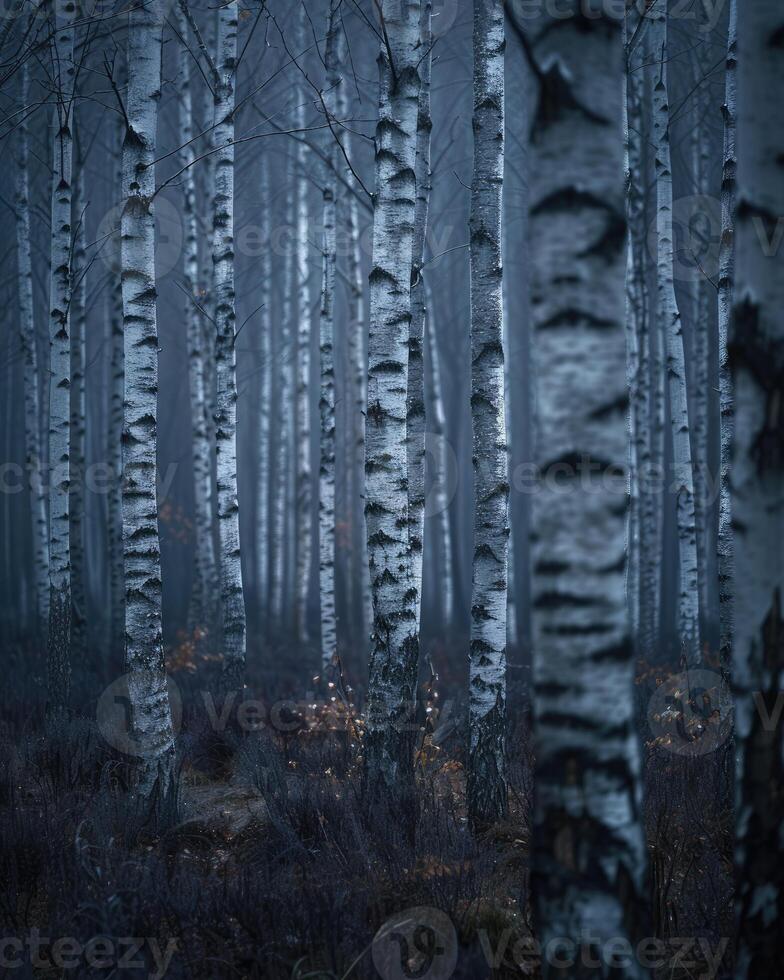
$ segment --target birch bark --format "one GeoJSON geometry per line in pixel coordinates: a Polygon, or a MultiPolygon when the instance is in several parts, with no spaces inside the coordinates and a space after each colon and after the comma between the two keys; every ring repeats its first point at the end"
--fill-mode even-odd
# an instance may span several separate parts
{"type": "Polygon", "coordinates": [[[505,746],[508,495],[508,460],[505,414],[501,232],[504,142],[504,17],[502,0],[475,0],[473,35],[474,59],[474,163],[470,210],[472,411],[475,508],[469,673],[469,722],[470,744],[467,790],[470,823],[478,827],[494,823],[506,812],[507,799],[505,746]]]}
{"type": "Polygon", "coordinates": [[[782,838],[780,802],[784,795],[784,728],[775,719],[784,686],[784,331],[784,249],[782,245],[784,198],[781,165],[784,154],[784,117],[779,106],[784,76],[784,8],[775,0],[760,0],[746,5],[738,22],[738,88],[737,121],[738,197],[736,229],[736,274],[729,357],[734,387],[735,419],[731,480],[735,551],[734,584],[735,610],[732,662],[735,704],[737,813],[736,836],[736,910],[738,929],[735,976],[740,980],[775,975],[784,955],[784,936],[780,927],[784,912],[784,842],[782,838]]]}
{"type": "Polygon", "coordinates": [[[162,643],[160,551],[157,514],[156,473],[158,366],[153,198],[155,182],[156,129],[160,96],[163,0],[151,0],[129,12],[128,49],[127,128],[123,145],[123,179],[124,203],[121,224],[121,246],[125,382],[123,442],[123,533],[126,591],[125,643],[131,720],[140,757],[140,789],[148,795],[159,778],[164,792],[172,775],[174,744],[162,643]]]}
{"type": "Polygon", "coordinates": [[[408,792],[413,774],[414,714],[419,647],[409,522],[406,456],[406,407],[414,225],[416,205],[416,140],[420,82],[419,30],[421,5],[419,0],[403,3],[387,0],[378,4],[382,36],[379,54],[379,116],[376,130],[373,256],[370,277],[370,311],[366,443],[366,512],[369,560],[374,615],[368,696],[365,752],[366,770],[372,793],[383,788],[408,792]]]}
{"type": "Polygon", "coordinates": [[[737,110],[737,1],[730,0],[725,81],[723,157],[721,194],[721,236],[719,258],[718,313],[719,391],[720,417],[720,484],[718,537],[719,639],[719,656],[722,667],[728,671],[731,659],[733,624],[733,542],[730,473],[734,415],[732,383],[728,359],[728,338],[732,314],[735,268],[734,226],[735,222],[737,161],[736,142],[737,110]]]}
{"type": "MultiPolygon", "coordinates": [[[[322,218],[323,222],[321,307],[320,314],[320,374],[321,378],[320,413],[319,528],[319,563],[322,667],[329,668],[337,654],[337,640],[335,602],[335,425],[334,316],[336,261],[336,150],[332,132],[327,130],[326,159],[322,174],[323,188],[322,218]]],[[[338,71],[340,53],[338,13],[339,0],[331,0],[328,16],[325,55],[327,91],[325,98],[326,111],[332,115],[339,80],[338,71]]]]}
{"type": "Polygon", "coordinates": [[[73,140],[71,131],[75,74],[74,41],[75,4],[70,0],[54,0],[54,49],[56,95],[51,214],[50,316],[49,451],[49,515],[50,591],[47,660],[47,703],[50,716],[61,716],[67,709],[70,688],[71,578],[69,531],[70,433],[70,319],[72,158],[73,140]]]}
{"type": "MultiPolygon", "coordinates": [[[[259,465],[257,546],[258,566],[258,594],[260,598],[264,630],[268,631],[270,624],[270,576],[271,570],[270,493],[272,461],[271,454],[272,330],[271,300],[272,268],[270,248],[271,223],[270,210],[265,208],[262,215],[261,235],[262,249],[259,261],[260,295],[262,302],[260,330],[261,334],[261,365],[259,403],[259,465]]],[[[261,161],[260,186],[261,201],[270,200],[269,177],[269,165],[266,156],[262,155],[261,161]]]]}
{"type": "Polygon", "coordinates": [[[69,540],[70,544],[72,617],[71,626],[71,654],[74,659],[81,662],[86,654],[87,644],[87,595],[84,516],[85,498],[86,405],[85,398],[85,352],[87,317],[86,201],[84,195],[84,171],[85,161],[80,148],[76,155],[71,218],[73,241],[71,283],[70,334],[70,466],[69,497],[69,540]]]}
{"type": "Polygon", "coordinates": [[[426,294],[423,276],[429,205],[432,181],[430,170],[430,148],[432,127],[430,90],[432,65],[432,0],[422,0],[420,20],[421,82],[417,120],[416,153],[416,203],[414,223],[413,259],[411,279],[411,316],[409,332],[407,404],[407,461],[409,533],[412,554],[413,586],[416,590],[417,623],[420,619],[422,593],[425,489],[425,414],[423,352],[426,294]]]}
{"type": "MultiPolygon", "coordinates": [[[[29,189],[29,130],[27,117],[24,113],[18,126],[16,149],[16,232],[19,302],[19,331],[24,360],[25,439],[26,464],[31,494],[35,610],[39,630],[45,636],[48,628],[49,596],[49,551],[46,494],[44,483],[41,438],[41,408],[39,359],[34,312],[29,189]]],[[[29,64],[24,58],[20,67],[20,103],[24,108],[29,104],[29,64]]]]}
{"type": "Polygon", "coordinates": [[[701,663],[699,620],[699,596],[693,468],[682,323],[674,288],[674,246],[672,220],[672,179],[669,126],[667,12],[663,4],[653,8],[650,30],[655,78],[652,95],[657,197],[657,315],[660,329],[664,332],[673,447],[673,469],[679,551],[678,633],[685,665],[691,669],[701,663]]]}
{"type": "MultiPolygon", "coordinates": [[[[183,274],[186,297],[185,317],[189,370],[194,487],[194,568],[189,616],[189,628],[214,646],[218,618],[215,600],[218,580],[213,529],[213,499],[212,453],[209,426],[204,361],[204,331],[200,309],[202,299],[199,295],[199,238],[196,176],[194,167],[190,166],[193,154],[190,144],[194,134],[191,86],[191,54],[186,45],[181,43],[179,50],[178,112],[180,151],[180,167],[187,167],[182,178],[184,227],[183,274]]],[[[182,9],[177,7],[177,31],[183,38],[187,32],[187,24],[182,9]]]]}
{"type": "MultiPolygon", "coordinates": [[[[576,2],[564,19],[543,18],[531,39],[540,90],[532,121],[530,212],[535,429],[534,454],[540,481],[532,498],[534,698],[536,753],[533,886],[540,943],[562,936],[581,943],[635,935],[629,912],[642,906],[645,852],[639,814],[641,776],[633,718],[633,658],[624,585],[628,446],[624,282],[626,227],[624,208],[622,105],[623,54],[620,23],[592,8],[590,18],[576,2]]],[[[615,971],[605,962],[595,975],[610,976],[615,971]]],[[[640,967],[631,964],[624,976],[641,977],[640,967]]],[[[556,968],[543,964],[544,977],[553,976],[556,968]]]]}
{"type": "Polygon", "coordinates": [[[217,69],[219,77],[215,101],[215,192],[213,200],[213,289],[216,325],[216,383],[217,389],[215,423],[221,585],[223,670],[225,685],[231,689],[243,687],[245,667],[246,624],[241,570],[237,476],[235,311],[234,254],[234,95],[237,42],[238,0],[231,0],[220,7],[218,18],[218,50],[217,69]]]}
{"type": "MultiPolygon", "coordinates": [[[[308,613],[310,590],[312,546],[312,490],[310,397],[311,393],[311,324],[309,288],[308,245],[309,222],[307,184],[307,149],[304,141],[296,141],[295,181],[299,184],[296,199],[295,262],[296,266],[297,384],[297,436],[296,467],[297,509],[296,520],[296,610],[298,638],[304,648],[310,643],[308,613]]],[[[305,92],[298,86],[295,128],[302,130],[305,124],[305,92]]],[[[303,4],[300,9],[298,36],[301,40],[300,51],[305,45],[305,8],[303,4]]]]}

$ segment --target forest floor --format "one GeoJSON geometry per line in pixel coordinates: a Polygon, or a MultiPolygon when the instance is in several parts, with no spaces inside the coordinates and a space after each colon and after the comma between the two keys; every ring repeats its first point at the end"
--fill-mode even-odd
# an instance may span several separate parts
{"type": "Polygon", "coordinates": [[[512,766],[509,814],[493,831],[477,837],[467,827],[462,742],[453,732],[440,747],[425,737],[416,758],[418,811],[404,819],[396,807],[383,801],[370,810],[364,802],[360,743],[355,732],[318,724],[281,734],[268,725],[251,732],[231,724],[216,732],[184,680],[177,779],[164,804],[144,805],[131,789],[129,760],[108,745],[91,703],[55,733],[44,734],[39,703],[33,716],[17,701],[0,723],[0,935],[22,945],[12,976],[223,978],[341,978],[424,976],[442,955],[455,962],[444,976],[471,978],[535,975],[535,962],[515,963],[515,942],[531,936],[528,894],[528,823],[530,775],[523,764],[512,766]],[[121,946],[136,940],[135,966],[112,969],[91,963],[89,949],[101,939],[110,941],[116,960],[121,946]],[[80,951],[75,968],[59,969],[54,939],[64,939],[80,951]],[[31,949],[36,936],[41,937],[42,951],[31,949]]]}

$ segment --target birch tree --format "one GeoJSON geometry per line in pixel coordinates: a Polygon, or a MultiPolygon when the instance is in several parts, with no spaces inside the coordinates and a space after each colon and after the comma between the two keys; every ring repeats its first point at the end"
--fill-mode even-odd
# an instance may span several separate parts
{"type": "MultiPolygon", "coordinates": [[[[540,943],[562,936],[599,945],[607,938],[630,937],[629,909],[641,906],[645,852],[639,818],[640,767],[633,723],[632,675],[633,658],[624,588],[628,395],[625,370],[624,277],[626,231],[623,172],[621,24],[592,8],[590,17],[579,15],[576,3],[567,18],[539,20],[530,38],[539,94],[532,121],[530,206],[532,339],[535,416],[534,457],[540,477],[532,502],[534,697],[536,745],[533,882],[540,943]]],[[[596,975],[612,976],[612,967],[605,962],[596,975]]],[[[642,976],[633,963],[623,975],[642,976]]],[[[544,976],[555,975],[551,964],[543,964],[544,976]]]]}
{"type": "Polygon", "coordinates": [[[160,551],[156,493],[156,445],[158,374],[158,345],[156,309],[154,200],[156,133],[160,93],[163,14],[163,0],[152,0],[130,10],[128,26],[128,80],[126,106],[127,126],[123,147],[123,180],[124,202],[121,223],[121,249],[125,378],[123,445],[123,533],[126,591],[125,645],[131,720],[140,754],[140,789],[149,794],[159,778],[165,791],[172,773],[174,743],[162,644],[160,551]]]}
{"type": "MultiPolygon", "coordinates": [[[[336,149],[332,133],[328,130],[325,164],[322,175],[323,189],[322,218],[323,222],[321,307],[320,312],[320,372],[321,382],[320,403],[319,538],[319,564],[322,666],[327,669],[337,654],[335,594],[335,378],[333,350],[336,261],[336,149]]],[[[327,112],[331,114],[339,83],[338,72],[340,46],[338,17],[339,0],[331,0],[328,15],[325,56],[327,92],[324,105],[327,112]]]]}
{"type": "Polygon", "coordinates": [[[447,485],[449,468],[448,445],[446,438],[446,415],[444,406],[439,355],[435,323],[435,308],[429,288],[427,294],[425,336],[425,365],[432,408],[432,420],[428,420],[428,432],[433,440],[433,451],[430,455],[435,468],[434,509],[438,516],[439,542],[438,580],[440,587],[442,625],[449,630],[454,612],[454,587],[451,563],[452,546],[447,485]]]}
{"type": "MultiPolygon", "coordinates": [[[[257,516],[258,593],[264,618],[263,627],[265,631],[269,630],[271,557],[270,496],[272,457],[271,419],[272,403],[272,331],[271,298],[272,266],[270,250],[271,217],[269,208],[265,208],[262,214],[261,238],[262,249],[259,261],[260,295],[262,302],[260,331],[261,335],[259,401],[259,474],[257,516]]],[[[269,200],[269,167],[266,155],[262,155],[259,190],[262,202],[269,200]]]]}
{"type": "Polygon", "coordinates": [[[416,0],[405,3],[388,0],[377,5],[382,39],[379,51],[379,109],[375,143],[375,180],[372,269],[370,275],[370,332],[369,336],[366,447],[366,512],[369,559],[374,616],[368,693],[365,750],[366,771],[373,793],[374,787],[405,791],[412,777],[413,723],[419,646],[409,518],[406,454],[406,406],[414,226],[416,205],[416,151],[421,57],[419,42],[421,4],[416,0]]]}
{"type": "MultiPolygon", "coordinates": [[[[296,575],[295,583],[298,639],[306,647],[309,643],[308,605],[309,601],[312,545],[312,492],[310,411],[311,371],[310,345],[311,339],[308,251],[309,217],[307,186],[307,146],[302,140],[296,142],[295,179],[299,186],[296,197],[295,232],[296,298],[296,317],[297,341],[296,347],[297,421],[296,484],[297,501],[296,512],[296,575]]],[[[302,131],[305,126],[305,92],[298,85],[296,97],[295,128],[302,131]]],[[[303,3],[300,8],[298,29],[299,49],[304,47],[306,11],[303,3]]]]}
{"type": "Polygon", "coordinates": [[[733,404],[732,383],[728,359],[728,343],[734,288],[734,234],[737,160],[736,149],[737,102],[737,0],[730,0],[725,78],[723,153],[721,197],[721,236],[719,254],[718,312],[719,399],[720,409],[720,471],[718,545],[719,630],[719,661],[726,670],[730,664],[733,626],[733,540],[730,483],[729,478],[733,428],[733,404]]]}
{"type": "Polygon", "coordinates": [[[784,120],[779,103],[784,71],[784,9],[775,0],[762,0],[746,7],[738,21],[738,90],[737,117],[738,197],[736,232],[736,273],[729,359],[734,387],[735,421],[731,477],[733,526],[735,531],[733,670],[735,705],[737,812],[736,849],[738,942],[735,975],[739,980],[774,975],[780,968],[783,950],[780,924],[784,915],[784,843],[782,839],[780,802],[784,793],[784,749],[782,725],[775,720],[784,684],[784,445],[784,319],[784,251],[782,247],[784,120]]]}
{"type": "Polygon", "coordinates": [[[69,533],[70,429],[70,327],[72,164],[73,142],[72,130],[73,94],[75,78],[74,41],[75,4],[70,0],[54,0],[53,9],[54,82],[56,97],[52,167],[51,233],[51,262],[49,295],[50,359],[49,410],[49,515],[50,591],[47,664],[47,701],[50,716],[61,715],[67,708],[70,685],[71,577],[69,533]]]}
{"type": "MultiPolygon", "coordinates": [[[[16,155],[16,192],[15,197],[19,324],[20,339],[24,362],[25,440],[26,468],[30,479],[33,552],[33,572],[35,613],[43,631],[47,631],[49,602],[49,551],[46,494],[44,483],[41,438],[40,372],[34,308],[31,246],[29,152],[29,129],[27,115],[24,111],[17,128],[16,155]]],[[[29,63],[24,59],[20,68],[20,105],[26,108],[29,98],[29,63]]]]}
{"type": "Polygon", "coordinates": [[[658,650],[661,580],[662,518],[661,495],[656,477],[662,470],[664,425],[663,416],[662,366],[651,327],[646,240],[646,218],[647,158],[644,152],[644,75],[647,52],[635,59],[632,52],[627,54],[626,77],[626,168],[628,237],[626,277],[626,315],[629,361],[630,413],[632,467],[632,506],[637,508],[633,516],[635,524],[629,535],[631,549],[627,573],[628,588],[633,592],[632,619],[640,656],[648,664],[654,659],[658,650]]]}
{"type": "Polygon", "coordinates": [[[657,199],[656,214],[657,246],[657,319],[665,339],[673,450],[673,469],[679,553],[678,631],[684,662],[689,668],[701,664],[699,617],[699,597],[693,469],[682,322],[674,287],[674,246],[672,220],[673,198],[669,122],[668,79],[668,19],[665,4],[652,7],[650,33],[652,53],[655,61],[652,100],[657,199]]]}
{"type": "Polygon", "coordinates": [[[87,321],[87,264],[85,219],[87,206],[84,194],[84,176],[85,160],[81,147],[81,133],[77,133],[75,142],[78,149],[75,161],[71,223],[73,230],[70,325],[70,436],[69,531],[71,574],[72,620],[71,627],[71,651],[74,658],[81,662],[86,654],[87,638],[87,595],[85,543],[85,479],[86,451],[85,352],[87,321]]]}
{"type": "MultiPolygon", "coordinates": [[[[205,332],[203,328],[199,292],[199,238],[196,178],[191,145],[194,136],[191,70],[191,54],[186,45],[181,43],[178,53],[179,77],[178,81],[180,162],[182,169],[183,211],[185,234],[183,254],[183,274],[186,297],[185,316],[189,371],[194,487],[194,568],[189,626],[208,636],[208,642],[214,646],[217,621],[217,611],[214,598],[218,584],[213,527],[213,489],[212,452],[208,416],[208,401],[205,386],[204,346],[205,332]]],[[[188,30],[182,7],[177,7],[177,31],[183,38],[188,30]]]]}
{"type": "Polygon", "coordinates": [[[422,62],[419,69],[421,81],[417,120],[416,155],[416,201],[414,230],[408,365],[407,406],[406,424],[407,429],[408,510],[410,526],[410,545],[412,553],[413,585],[417,593],[417,620],[420,616],[422,585],[425,491],[425,415],[423,349],[426,292],[423,277],[429,204],[432,180],[430,170],[430,150],[432,123],[430,107],[430,91],[432,64],[432,0],[422,0],[420,20],[420,46],[422,62]]]}
{"type": "MultiPolygon", "coordinates": [[[[124,422],[124,350],[121,237],[120,231],[121,215],[118,208],[111,243],[112,280],[109,293],[110,315],[109,329],[110,334],[109,395],[107,440],[106,451],[112,474],[107,503],[107,537],[110,567],[110,649],[113,656],[124,655],[125,621],[125,592],[122,501],[123,458],[122,437],[124,422]]],[[[125,125],[123,115],[118,113],[116,129],[113,135],[117,162],[113,178],[113,187],[120,201],[123,191],[122,148],[125,125]]]]}
{"type": "Polygon", "coordinates": [[[493,823],[505,813],[507,792],[505,751],[508,471],[505,413],[501,236],[504,137],[504,17],[502,0],[474,0],[474,106],[473,111],[474,157],[470,218],[471,292],[471,395],[475,506],[469,678],[469,717],[470,747],[467,790],[470,823],[477,827],[493,823]]]}
{"type": "Polygon", "coordinates": [[[246,627],[240,555],[239,512],[237,481],[235,309],[234,258],[234,99],[238,12],[237,0],[231,0],[218,9],[218,61],[216,67],[215,124],[215,192],[213,200],[213,289],[216,324],[216,369],[217,399],[215,420],[217,467],[218,519],[220,544],[223,662],[224,679],[230,688],[242,687],[245,667],[246,627]]]}

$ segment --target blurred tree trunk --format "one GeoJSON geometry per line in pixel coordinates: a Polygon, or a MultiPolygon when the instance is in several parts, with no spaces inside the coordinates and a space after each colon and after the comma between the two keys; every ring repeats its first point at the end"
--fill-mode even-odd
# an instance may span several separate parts
{"type": "Polygon", "coordinates": [[[505,746],[506,702],[506,624],[507,604],[508,460],[505,408],[501,234],[504,143],[504,17],[502,0],[474,0],[474,80],[473,107],[474,158],[470,220],[471,292],[471,390],[475,507],[469,679],[469,718],[470,746],[467,791],[470,824],[481,827],[497,821],[507,810],[507,790],[505,746]]]}
{"type": "Polygon", "coordinates": [[[378,5],[382,41],[379,51],[379,112],[375,144],[375,185],[372,269],[370,275],[370,318],[366,444],[366,511],[369,558],[374,617],[367,703],[366,770],[373,796],[383,788],[407,795],[413,788],[413,753],[419,644],[408,506],[406,447],[406,404],[416,190],[415,174],[421,61],[419,0],[403,4],[388,0],[378,5]]]}
{"type": "Polygon", "coordinates": [[[780,108],[784,62],[784,7],[776,0],[759,0],[745,6],[738,22],[738,93],[737,116],[738,196],[736,235],[736,274],[729,357],[734,386],[735,428],[731,471],[735,608],[732,664],[735,695],[737,801],[736,860],[737,869],[736,913],[739,929],[735,975],[740,980],[777,975],[784,957],[784,842],[781,831],[781,802],[784,797],[784,729],[778,716],[784,684],[784,374],[784,250],[782,244],[784,193],[781,164],[784,157],[784,116],[780,108]]]}
{"type": "Polygon", "coordinates": [[[164,791],[172,774],[174,755],[172,723],[162,645],[160,548],[157,516],[156,473],[158,366],[158,343],[156,311],[154,196],[157,117],[160,98],[163,0],[151,0],[129,12],[128,48],[127,127],[123,147],[123,180],[124,202],[121,227],[124,351],[125,357],[125,410],[123,436],[123,532],[126,587],[126,661],[131,719],[141,761],[140,789],[149,794],[158,778],[164,791]]]}
{"type": "MultiPolygon", "coordinates": [[[[624,283],[626,239],[623,161],[623,52],[621,23],[605,15],[585,16],[575,4],[569,19],[542,18],[529,34],[539,88],[531,128],[530,187],[532,355],[535,414],[534,456],[539,480],[532,498],[534,681],[536,756],[532,893],[535,897],[540,944],[561,936],[596,947],[611,938],[633,941],[642,907],[645,853],[640,817],[641,771],[633,725],[633,652],[625,591],[628,439],[624,283]]],[[[639,978],[642,970],[632,964],[623,976],[639,978]]],[[[556,974],[552,964],[542,965],[545,978],[556,974]]],[[[595,975],[611,975],[606,964],[595,975]]]]}

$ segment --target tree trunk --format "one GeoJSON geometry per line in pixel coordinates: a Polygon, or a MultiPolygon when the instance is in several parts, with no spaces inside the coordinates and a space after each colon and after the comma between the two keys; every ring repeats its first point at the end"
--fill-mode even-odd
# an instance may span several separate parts
{"type": "Polygon", "coordinates": [[[155,231],[153,209],[157,117],[160,96],[163,0],[153,0],[129,12],[127,112],[128,124],[123,146],[123,178],[124,204],[121,222],[125,388],[123,443],[123,532],[126,590],[125,644],[131,718],[141,764],[140,789],[149,794],[159,777],[164,791],[172,774],[174,749],[171,715],[162,646],[160,550],[157,519],[156,476],[158,361],[155,267],[155,231]]]}
{"type": "MultiPolygon", "coordinates": [[[[311,573],[312,539],[312,486],[310,410],[311,382],[311,320],[309,286],[308,249],[309,221],[307,183],[308,156],[305,141],[296,141],[295,179],[297,183],[295,248],[296,262],[297,385],[296,518],[296,612],[298,640],[303,647],[308,647],[310,642],[308,615],[311,573]]],[[[296,128],[302,130],[305,124],[305,94],[301,87],[297,89],[296,128]]],[[[305,9],[303,5],[300,9],[298,33],[300,51],[305,45],[305,9]]]]}
{"type": "MultiPolygon", "coordinates": [[[[87,594],[84,521],[86,448],[85,354],[87,315],[86,206],[84,195],[84,172],[85,160],[80,149],[77,153],[73,190],[71,225],[73,229],[73,265],[71,277],[70,342],[70,449],[69,526],[72,612],[71,629],[71,655],[78,662],[82,662],[87,652],[87,594]]],[[[79,137],[75,142],[80,146],[79,137]]]]}
{"type": "MultiPolygon", "coordinates": [[[[633,658],[624,585],[628,443],[624,284],[626,229],[623,174],[622,99],[623,62],[621,24],[605,16],[586,17],[574,11],[570,19],[543,19],[532,39],[540,91],[532,122],[530,214],[535,425],[534,456],[540,478],[532,498],[534,701],[536,744],[533,881],[540,944],[562,936],[584,944],[635,937],[634,915],[642,907],[645,853],[640,820],[640,766],[633,726],[633,658]]],[[[595,974],[606,977],[615,972],[605,963],[595,974]]],[[[624,976],[641,977],[640,967],[630,966],[624,976]]],[[[545,978],[556,974],[552,965],[542,965],[545,978]]]]}
{"type": "Polygon", "coordinates": [[[454,611],[454,587],[452,563],[451,529],[449,518],[448,478],[449,470],[449,447],[446,440],[446,415],[444,407],[434,305],[431,292],[428,288],[425,345],[425,358],[433,417],[428,424],[428,433],[433,439],[431,458],[436,470],[434,481],[434,513],[438,516],[439,534],[438,581],[440,585],[440,603],[441,623],[447,633],[451,629],[454,611]]]}
{"type": "Polygon", "coordinates": [[[216,325],[216,374],[217,396],[215,420],[217,467],[218,519],[220,550],[223,672],[225,685],[230,689],[241,689],[244,682],[246,647],[246,624],[241,570],[237,478],[235,311],[234,256],[234,98],[238,11],[237,0],[231,0],[219,8],[219,23],[217,68],[220,79],[215,102],[215,192],[213,200],[213,291],[216,325]]]}
{"type": "Polygon", "coordinates": [[[674,248],[672,218],[673,198],[669,127],[667,15],[665,5],[660,5],[655,10],[650,29],[655,81],[652,96],[657,198],[657,313],[660,330],[664,331],[671,418],[679,559],[678,631],[684,663],[689,668],[698,666],[701,662],[699,627],[699,598],[693,470],[682,323],[674,289],[674,248]]]}
{"type": "MultiPolygon", "coordinates": [[[[46,492],[44,487],[41,436],[41,410],[39,360],[34,312],[30,222],[29,183],[29,131],[27,117],[23,114],[18,125],[16,149],[16,215],[20,342],[24,360],[25,440],[26,467],[30,488],[33,552],[34,612],[37,617],[36,631],[46,636],[48,625],[49,601],[49,552],[46,492]]],[[[20,104],[24,107],[28,105],[29,89],[29,64],[24,58],[20,67],[20,104]]]]}
{"type": "Polygon", "coordinates": [[[373,256],[370,277],[370,332],[369,339],[366,447],[366,511],[369,558],[374,617],[367,703],[366,770],[372,794],[383,789],[410,792],[413,773],[414,716],[419,646],[408,506],[406,450],[406,406],[411,299],[410,294],[416,202],[415,173],[421,54],[419,44],[421,4],[416,0],[402,5],[393,1],[378,5],[383,16],[384,40],[379,49],[379,117],[376,130],[373,256]]]}
{"type": "MultiPolygon", "coordinates": [[[[194,486],[194,553],[192,591],[188,619],[189,629],[198,641],[206,637],[208,648],[213,649],[218,618],[215,599],[218,581],[213,528],[214,505],[213,500],[212,454],[205,386],[204,351],[204,331],[200,309],[202,299],[199,295],[199,239],[196,176],[195,168],[191,165],[182,175],[184,235],[183,273],[186,296],[185,317],[189,370],[194,486]]],[[[179,46],[179,115],[180,167],[187,167],[194,155],[191,144],[194,134],[191,86],[191,54],[186,45],[179,46]]],[[[183,38],[187,32],[187,24],[182,9],[177,7],[177,30],[183,38]]]]}
{"type": "Polygon", "coordinates": [[[430,195],[431,191],[430,154],[432,122],[430,104],[430,92],[432,61],[432,0],[422,0],[420,30],[421,65],[419,70],[421,81],[417,121],[416,156],[416,204],[415,208],[411,297],[411,316],[409,333],[407,404],[407,463],[409,532],[418,623],[420,618],[422,592],[425,488],[425,416],[423,350],[426,293],[423,276],[430,195]]]}
{"type": "MultiPolygon", "coordinates": [[[[112,213],[111,267],[112,279],[109,298],[110,310],[110,381],[106,453],[112,476],[107,503],[107,539],[109,555],[110,627],[110,652],[112,665],[123,664],[125,654],[125,588],[123,542],[122,485],[123,480],[122,437],[124,421],[124,348],[121,246],[121,204],[112,213]]],[[[124,120],[118,115],[118,124],[114,133],[116,160],[113,188],[117,201],[121,202],[123,191],[122,149],[125,127],[124,120]]]]}
{"type": "Polygon", "coordinates": [[[470,748],[467,789],[469,820],[476,827],[495,823],[506,811],[507,791],[505,747],[508,476],[508,459],[505,417],[501,235],[504,135],[504,20],[502,0],[474,0],[474,166],[471,193],[470,231],[471,255],[471,406],[472,410],[475,508],[469,671],[469,714],[470,748]]]}
{"type": "MultiPolygon", "coordinates": [[[[259,260],[260,294],[262,301],[262,308],[260,312],[260,330],[261,334],[259,400],[259,472],[257,518],[257,558],[258,570],[257,593],[260,600],[263,632],[268,636],[270,624],[270,579],[271,571],[270,492],[272,465],[271,449],[272,371],[272,326],[271,303],[272,288],[271,233],[271,220],[270,209],[265,207],[262,216],[261,236],[262,250],[259,260]]],[[[266,155],[261,154],[260,195],[262,201],[270,201],[269,165],[266,155]]]]}
{"type": "Polygon", "coordinates": [[[71,130],[75,73],[74,52],[74,24],[76,13],[72,0],[54,0],[55,30],[56,96],[51,219],[50,332],[49,511],[50,593],[47,666],[47,703],[50,716],[61,716],[67,708],[70,688],[71,578],[69,532],[70,431],[70,317],[72,157],[73,141],[71,130]]]}
{"type": "MultiPolygon", "coordinates": [[[[335,379],[333,349],[334,337],[334,311],[336,263],[336,149],[332,133],[327,129],[326,161],[323,171],[323,207],[322,280],[320,322],[320,372],[321,378],[320,411],[319,532],[320,553],[319,558],[321,634],[321,660],[324,668],[329,668],[337,654],[335,599],[335,379]]],[[[327,112],[331,113],[339,81],[337,73],[340,55],[338,12],[339,2],[331,0],[328,16],[325,57],[327,92],[325,99],[327,112]]]]}
{"type": "Polygon", "coordinates": [[[736,842],[736,912],[739,929],[735,975],[740,980],[777,975],[784,955],[784,844],[781,831],[781,801],[784,796],[784,729],[776,717],[784,684],[784,374],[784,250],[781,245],[784,188],[780,167],[784,152],[784,115],[780,112],[784,10],[777,0],[761,0],[745,6],[738,22],[738,198],[736,232],[736,274],[729,358],[734,386],[735,424],[731,477],[734,542],[734,594],[733,679],[735,690],[737,817],[736,842]]]}
{"type": "Polygon", "coordinates": [[[721,234],[719,259],[718,312],[719,390],[720,418],[720,482],[718,544],[719,630],[719,659],[724,670],[730,669],[733,627],[733,541],[730,472],[734,415],[732,384],[728,360],[728,340],[732,311],[735,268],[734,232],[736,197],[737,43],[737,1],[730,0],[725,85],[723,162],[721,196],[721,234]]]}

